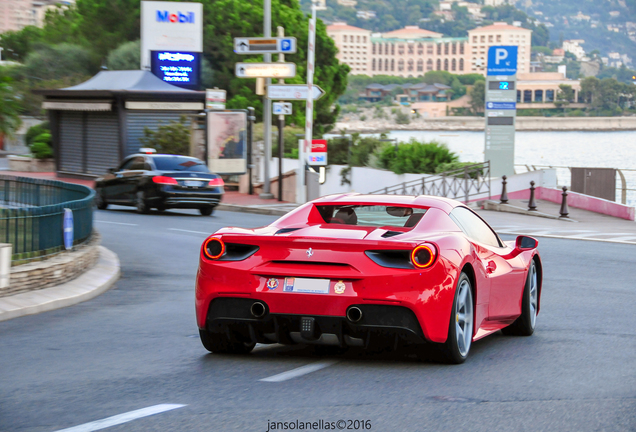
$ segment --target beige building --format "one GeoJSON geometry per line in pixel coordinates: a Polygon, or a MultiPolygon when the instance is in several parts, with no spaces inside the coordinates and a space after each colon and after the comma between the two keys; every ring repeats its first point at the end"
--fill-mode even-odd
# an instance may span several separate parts
{"type": "Polygon", "coordinates": [[[45,17],[47,11],[60,7],[65,8],[75,3],[75,0],[0,0],[0,33],[8,31],[17,31],[27,26],[31,25],[41,27],[43,26],[45,17]]]}
{"type": "Polygon", "coordinates": [[[503,23],[496,23],[490,26],[470,30],[467,38],[450,38],[438,33],[412,26],[382,34],[356,27],[340,22],[327,26],[327,33],[335,42],[338,51],[337,58],[342,62],[351,66],[351,74],[386,75],[408,77],[422,76],[427,72],[433,70],[443,70],[458,74],[473,73],[486,73],[487,52],[489,47],[495,45],[518,45],[518,69],[520,73],[530,72],[531,35],[532,31],[503,23]]]}
{"type": "Polygon", "coordinates": [[[534,108],[555,108],[554,102],[560,89],[559,86],[563,84],[571,86],[574,92],[573,102],[568,105],[569,108],[582,108],[587,105],[578,102],[581,89],[580,81],[566,79],[563,73],[557,72],[549,72],[547,73],[521,73],[517,75],[517,109],[534,108]]]}
{"type": "Polygon", "coordinates": [[[491,46],[504,45],[514,45],[518,46],[518,73],[530,73],[531,42],[531,30],[509,25],[501,22],[497,22],[492,25],[478,28],[468,31],[468,39],[470,47],[469,60],[470,65],[468,73],[479,73],[486,74],[488,50],[491,46]]]}

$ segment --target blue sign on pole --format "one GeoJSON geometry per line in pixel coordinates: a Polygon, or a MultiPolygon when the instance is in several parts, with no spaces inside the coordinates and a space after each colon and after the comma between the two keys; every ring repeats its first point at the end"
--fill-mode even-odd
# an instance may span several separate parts
{"type": "Polygon", "coordinates": [[[74,230],[73,213],[71,209],[66,208],[64,209],[63,226],[63,236],[65,249],[69,250],[73,248],[74,238],[74,230]]]}
{"type": "Polygon", "coordinates": [[[488,54],[487,75],[515,75],[517,72],[517,64],[518,46],[493,46],[489,48],[488,54]]]}
{"type": "Polygon", "coordinates": [[[515,110],[516,108],[516,103],[514,102],[488,102],[486,103],[486,107],[487,109],[498,110],[515,110]]]}
{"type": "Polygon", "coordinates": [[[281,52],[290,52],[292,49],[293,45],[293,41],[290,39],[282,39],[280,43],[280,46],[281,52]]]}

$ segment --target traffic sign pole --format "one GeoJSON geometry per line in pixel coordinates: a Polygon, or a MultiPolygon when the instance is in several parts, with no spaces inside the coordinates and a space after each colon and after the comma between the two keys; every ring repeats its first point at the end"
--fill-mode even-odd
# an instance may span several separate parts
{"type": "MultiPolygon", "coordinates": [[[[306,114],[305,137],[304,143],[299,147],[299,157],[300,163],[297,187],[297,203],[306,203],[305,167],[305,155],[304,148],[307,144],[311,145],[313,130],[313,99],[307,96],[306,105],[306,114]]],[[[308,95],[313,95],[313,83],[315,56],[315,38],[316,16],[316,5],[315,0],[312,0],[311,7],[311,18],[309,22],[308,42],[307,87],[308,95]]]]}
{"type": "MultiPolygon", "coordinates": [[[[264,148],[265,152],[264,157],[264,175],[263,190],[259,197],[265,199],[271,199],[273,196],[270,191],[270,162],[272,149],[271,142],[271,125],[272,121],[271,114],[271,102],[266,93],[263,98],[263,111],[264,133],[264,148]]],[[[264,20],[264,38],[271,38],[271,0],[264,0],[263,4],[264,20]]],[[[269,63],[271,62],[271,54],[265,53],[263,56],[264,62],[269,63]]],[[[271,84],[271,79],[267,77],[266,82],[267,86],[271,84]]]]}
{"type": "MultiPolygon", "coordinates": [[[[283,201],[282,197],[283,191],[283,168],[282,166],[284,154],[284,135],[285,117],[282,113],[278,117],[278,144],[279,148],[278,167],[278,202],[283,201]]],[[[284,35],[284,28],[280,26],[277,27],[278,35],[281,39],[284,35]]],[[[284,54],[278,54],[278,62],[284,63],[285,61],[284,54]]],[[[284,84],[284,80],[279,78],[279,84],[284,84]]]]}

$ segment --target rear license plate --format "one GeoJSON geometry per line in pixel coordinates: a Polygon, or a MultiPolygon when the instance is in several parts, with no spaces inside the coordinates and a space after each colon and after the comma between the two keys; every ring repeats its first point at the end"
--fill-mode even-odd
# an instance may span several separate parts
{"type": "Polygon", "coordinates": [[[190,187],[200,187],[204,185],[204,183],[203,181],[199,181],[185,180],[184,183],[185,186],[190,187]]]}
{"type": "Polygon", "coordinates": [[[284,292],[311,293],[324,294],[329,294],[330,280],[324,279],[302,278],[286,277],[283,289],[284,292]]]}

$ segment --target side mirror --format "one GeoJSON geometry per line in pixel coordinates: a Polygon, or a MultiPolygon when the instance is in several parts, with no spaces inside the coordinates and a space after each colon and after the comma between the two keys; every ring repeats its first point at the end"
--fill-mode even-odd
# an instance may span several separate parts
{"type": "Polygon", "coordinates": [[[518,236],[516,240],[516,248],[522,251],[527,250],[531,250],[537,247],[538,243],[539,242],[535,239],[531,237],[527,236],[518,236]]]}

